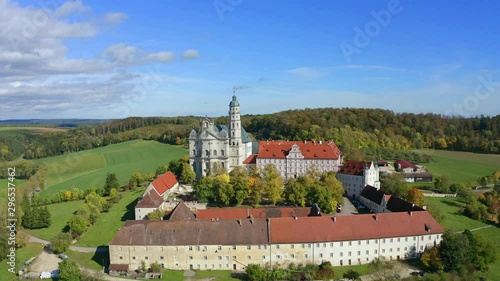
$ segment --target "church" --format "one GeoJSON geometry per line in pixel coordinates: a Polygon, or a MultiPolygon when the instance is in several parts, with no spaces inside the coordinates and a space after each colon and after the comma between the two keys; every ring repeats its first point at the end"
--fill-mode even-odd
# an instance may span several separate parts
{"type": "Polygon", "coordinates": [[[216,125],[210,118],[205,118],[200,121],[200,131],[192,130],[189,136],[189,153],[190,163],[198,178],[206,175],[214,165],[225,168],[228,172],[238,166],[242,166],[244,161],[252,154],[252,140],[241,125],[240,110],[240,105],[234,93],[232,99],[229,105],[229,123],[226,125],[216,125]]]}

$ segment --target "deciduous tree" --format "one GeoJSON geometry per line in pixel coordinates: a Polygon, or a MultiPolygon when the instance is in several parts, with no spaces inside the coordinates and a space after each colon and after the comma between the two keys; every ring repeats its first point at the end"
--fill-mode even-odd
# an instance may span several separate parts
{"type": "Polygon", "coordinates": [[[74,260],[70,259],[66,259],[59,263],[59,280],[66,281],[80,281],[81,275],[81,271],[78,265],[74,260]]]}
{"type": "Polygon", "coordinates": [[[422,207],[424,204],[424,196],[423,192],[418,189],[414,188],[411,188],[408,192],[406,197],[407,201],[416,205],[417,206],[422,207]]]}

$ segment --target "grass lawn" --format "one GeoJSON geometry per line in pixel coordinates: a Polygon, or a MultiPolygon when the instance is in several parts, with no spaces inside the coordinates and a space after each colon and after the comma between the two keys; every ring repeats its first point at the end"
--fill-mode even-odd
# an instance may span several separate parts
{"type": "MultiPolygon", "coordinates": [[[[8,183],[12,183],[7,179],[0,179],[0,190],[4,190],[8,188],[8,183]]],[[[16,188],[21,186],[27,180],[21,179],[15,179],[14,182],[13,182],[16,188]]],[[[11,186],[12,188],[12,185],[11,186]]]]}
{"type": "Polygon", "coordinates": [[[183,277],[184,271],[172,270],[165,270],[162,275],[162,280],[175,281],[180,281],[184,280],[184,275],[183,277]]]}
{"type": "Polygon", "coordinates": [[[344,273],[345,273],[350,270],[358,271],[357,272],[361,274],[359,275],[364,275],[368,274],[368,270],[369,264],[365,264],[361,265],[342,266],[338,266],[334,267],[335,278],[337,279],[341,279],[344,273]]]}
{"type": "Polygon", "coordinates": [[[129,191],[122,193],[123,195],[122,199],[111,207],[109,211],[105,213],[101,213],[94,224],[81,236],[76,245],[83,246],[95,246],[108,245],[108,244],[122,225],[128,220],[134,219],[135,216],[134,211],[134,206],[136,205],[138,197],[143,193],[142,189],[135,191],[129,191]]]}
{"type": "Polygon", "coordinates": [[[109,264],[109,256],[108,252],[85,253],[69,250],[65,252],[69,257],[69,258],[74,260],[81,266],[98,271],[102,271],[103,267],[102,264],[104,263],[107,267],[109,264]]]}
{"type": "Polygon", "coordinates": [[[161,164],[165,164],[173,159],[177,159],[187,154],[187,150],[179,146],[175,146],[152,141],[136,140],[80,152],[36,160],[37,163],[44,163],[47,167],[47,182],[46,189],[40,193],[42,197],[49,196],[62,190],[71,190],[75,187],[84,190],[94,186],[98,187],[103,186],[108,173],[116,173],[120,185],[125,185],[128,181],[131,175],[136,172],[143,173],[153,173],[156,168],[161,164]]]}
{"type": "MultiPolygon", "coordinates": [[[[42,251],[42,245],[38,243],[27,243],[26,247],[16,250],[16,259],[17,269],[19,269],[26,261],[32,257],[38,256],[42,251]]],[[[7,271],[9,267],[4,259],[0,264],[0,281],[4,281],[19,280],[18,276],[15,275],[7,271]]]]}
{"type": "Polygon", "coordinates": [[[49,240],[51,239],[59,233],[63,231],[73,214],[84,202],[82,199],[78,201],[73,201],[54,204],[47,205],[52,219],[52,223],[50,227],[46,228],[38,229],[34,230],[30,230],[31,234],[42,239],[49,240]]]}
{"type": "Polygon", "coordinates": [[[231,277],[232,271],[228,270],[209,270],[211,271],[205,270],[207,271],[196,271],[196,275],[195,278],[198,279],[202,279],[213,278],[212,281],[236,281],[236,280],[240,281],[240,279],[231,277]]]}
{"type": "Polygon", "coordinates": [[[483,176],[490,175],[495,171],[500,169],[500,155],[486,154],[481,154],[465,152],[434,150],[421,150],[421,152],[428,154],[434,159],[434,162],[424,164],[434,176],[445,175],[449,176],[452,182],[463,182],[475,180],[483,176]]]}

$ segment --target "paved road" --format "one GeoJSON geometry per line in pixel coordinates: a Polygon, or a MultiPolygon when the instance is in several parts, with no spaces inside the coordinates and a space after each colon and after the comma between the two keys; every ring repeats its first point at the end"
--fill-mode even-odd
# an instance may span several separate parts
{"type": "Polygon", "coordinates": [[[342,205],[342,209],[340,213],[336,213],[336,215],[346,215],[357,214],[358,212],[357,210],[347,197],[343,197],[344,201],[342,205]]]}
{"type": "MultiPolygon", "coordinates": [[[[87,247],[73,246],[68,247],[73,251],[90,253],[99,252],[107,252],[109,248],[105,247],[87,247]]],[[[39,243],[47,245],[51,244],[50,243],[50,241],[44,240],[34,236],[31,236],[29,240],[29,242],[39,243]]]]}

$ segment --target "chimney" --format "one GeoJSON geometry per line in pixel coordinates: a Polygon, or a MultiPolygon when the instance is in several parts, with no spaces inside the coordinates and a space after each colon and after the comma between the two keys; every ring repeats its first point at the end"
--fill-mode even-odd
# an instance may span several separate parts
{"type": "Polygon", "coordinates": [[[219,220],[219,218],[216,218],[217,223],[219,220]]]}
{"type": "Polygon", "coordinates": [[[251,217],[249,210],[249,208],[247,208],[247,217],[251,217]]]}
{"type": "Polygon", "coordinates": [[[296,216],[294,216],[294,220],[298,220],[298,217],[296,216]]]}
{"type": "Polygon", "coordinates": [[[334,215],[332,218],[333,222],[336,222],[336,217],[334,215]]]}
{"type": "Polygon", "coordinates": [[[375,221],[378,221],[378,214],[376,214],[372,217],[374,217],[375,221]]]}
{"type": "Polygon", "coordinates": [[[254,222],[253,216],[250,214],[249,219],[250,219],[250,223],[253,224],[254,222]]]}
{"type": "Polygon", "coordinates": [[[322,140],[319,140],[319,144],[321,145],[322,144],[322,140]]]}
{"type": "Polygon", "coordinates": [[[242,225],[242,222],[239,218],[237,221],[240,226],[242,225]]]}
{"type": "Polygon", "coordinates": [[[408,212],[411,217],[412,215],[412,211],[410,211],[408,212]]]}

